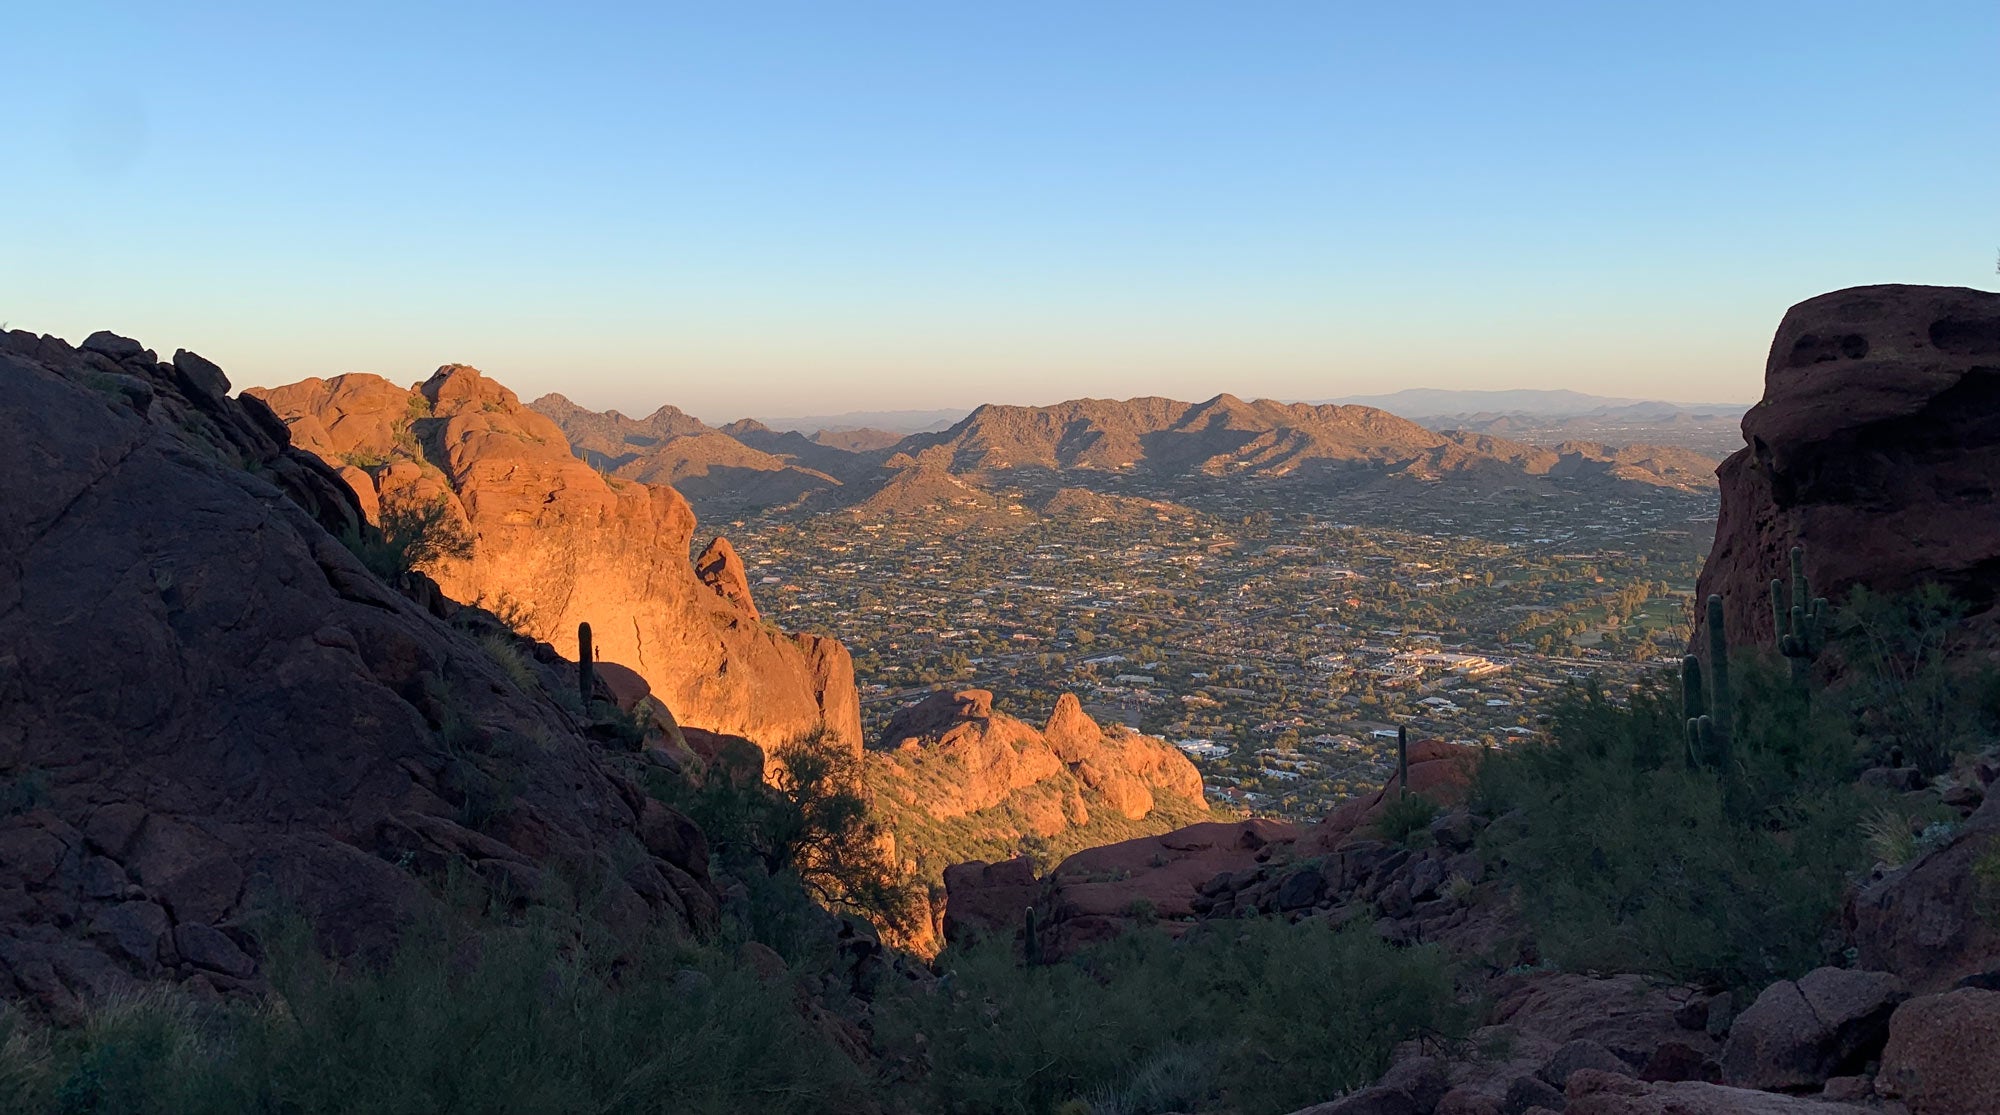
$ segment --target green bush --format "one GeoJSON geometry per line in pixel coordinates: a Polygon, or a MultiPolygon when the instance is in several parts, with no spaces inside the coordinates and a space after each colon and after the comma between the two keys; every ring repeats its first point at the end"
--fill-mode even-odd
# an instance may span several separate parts
{"type": "Polygon", "coordinates": [[[1982,670],[1963,650],[1965,603],[1934,583],[1907,594],[1888,596],[1857,588],[1837,613],[1839,649],[1854,671],[1847,695],[1871,762],[1915,766],[1931,777],[1949,769],[1953,753],[2000,728],[2000,677],[1989,666],[1982,670]]]}
{"type": "MultiPolygon", "coordinates": [[[[892,934],[914,932],[927,913],[916,887],[890,855],[886,832],[864,794],[860,756],[827,742],[822,731],[790,742],[772,754],[772,780],[767,786],[721,763],[698,785],[665,776],[654,779],[653,792],[696,822],[706,832],[720,868],[748,882],[760,879],[784,879],[830,910],[860,914],[892,934]]],[[[787,904],[779,901],[771,909],[781,912],[787,904]]]]}
{"type": "Polygon", "coordinates": [[[1550,743],[1490,755],[1475,776],[1474,803],[1497,818],[1482,839],[1515,888],[1544,958],[1570,969],[1643,972],[1678,979],[1753,988],[1825,963],[1845,884],[1867,864],[1863,818],[1867,800],[1851,785],[1857,744],[1840,716],[1813,713],[1806,696],[1767,662],[1740,662],[1736,764],[1728,772],[1692,767],[1687,762],[1684,720],[1671,679],[1663,677],[1621,703],[1590,687],[1565,696],[1551,707],[1550,743]]]}
{"type": "Polygon", "coordinates": [[[373,574],[394,585],[406,573],[427,570],[446,560],[470,560],[474,555],[474,542],[468,529],[451,508],[448,500],[441,496],[426,502],[410,499],[383,503],[379,527],[364,525],[359,533],[348,532],[341,540],[373,574]]]}
{"type": "Polygon", "coordinates": [[[1273,920],[1215,923],[1198,927],[1177,941],[1159,932],[1136,932],[1060,963],[1019,969],[1007,947],[996,944],[945,956],[950,973],[935,989],[912,989],[877,1010],[877,1036],[887,1049],[922,1049],[929,1067],[907,1087],[914,1109],[943,1112],[1040,1113],[1080,1102],[1101,1115],[1224,1108],[1246,1114],[1290,1111],[1376,1078],[1397,1042],[1420,1037],[1461,1038],[1471,1011],[1456,1003],[1445,957],[1433,948],[1395,949],[1366,930],[1334,931],[1318,920],[1291,925],[1273,920]]]}
{"type": "Polygon", "coordinates": [[[1375,834],[1380,838],[1410,847],[1428,846],[1432,842],[1429,827],[1439,813],[1438,805],[1417,792],[1392,796],[1383,806],[1372,827],[1375,834]]]}
{"type": "Polygon", "coordinates": [[[278,943],[269,962],[276,994],[264,1007],[206,1007],[159,992],[107,1005],[74,1030],[0,1033],[0,1110],[78,1115],[400,1112],[823,1112],[868,1108],[866,1075],[799,1014],[787,986],[770,986],[715,954],[656,944],[620,971],[535,930],[466,935],[434,929],[416,933],[380,971],[344,969],[318,956],[295,934],[278,943]]]}

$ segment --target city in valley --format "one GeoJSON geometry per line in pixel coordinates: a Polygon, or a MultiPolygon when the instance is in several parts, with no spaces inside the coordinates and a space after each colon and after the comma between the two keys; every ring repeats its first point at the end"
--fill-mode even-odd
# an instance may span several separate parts
{"type": "Polygon", "coordinates": [[[1309,819],[1393,771],[1399,725],[1419,736],[1503,746],[1536,730],[1537,708],[1562,689],[1588,681],[1617,687],[1676,663],[1688,640],[1691,587],[1713,527],[1713,491],[1666,488],[1574,506],[1493,498],[1455,508],[1398,498],[1343,500],[1337,514],[1314,511],[1312,499],[1266,490],[1219,494],[1205,485],[1196,491],[1073,502],[1106,513],[1058,518],[1031,515],[1020,492],[1008,520],[829,513],[794,521],[754,518],[714,526],[736,537],[766,611],[788,628],[831,631],[854,650],[871,737],[895,710],[938,687],[985,688],[1021,716],[1042,716],[1062,692],[1076,692],[1093,715],[1168,738],[1199,764],[1212,801],[1266,814],[1309,819]]]}

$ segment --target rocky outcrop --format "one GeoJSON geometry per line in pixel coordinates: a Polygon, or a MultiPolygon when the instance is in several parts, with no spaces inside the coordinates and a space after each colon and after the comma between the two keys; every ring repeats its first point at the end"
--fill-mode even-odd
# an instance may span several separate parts
{"type": "Polygon", "coordinates": [[[302,446],[346,467],[346,475],[378,504],[443,500],[471,531],[475,549],[469,561],[445,561],[431,571],[448,596],[488,604],[567,656],[575,653],[578,623],[591,623],[597,657],[636,670],[684,726],[752,740],[767,750],[820,730],[847,748],[861,747],[859,705],[847,650],[829,637],[787,635],[759,624],[742,566],[725,542],[708,550],[709,575],[699,575],[688,557],[696,519],[674,488],[604,477],[573,455],[563,433],[548,417],[522,406],[513,393],[467,366],[449,365],[408,391],[369,374],[309,380],[259,393],[297,432],[302,446]]]}
{"type": "MultiPolygon", "coordinates": [[[[1023,838],[1077,840],[1088,834],[1111,840],[1180,823],[1207,812],[1200,777],[1190,761],[1165,741],[1118,727],[1103,729],[1068,694],[1058,702],[1045,731],[995,708],[989,690],[940,691],[896,713],[887,726],[879,750],[870,755],[869,776],[878,800],[889,806],[900,843],[915,849],[1015,849],[1023,838]]],[[[948,864],[920,864],[927,876],[948,864]]]]}
{"type": "Polygon", "coordinates": [[[1155,804],[1152,787],[1191,801],[1203,801],[1204,788],[1199,772],[1183,754],[1160,741],[1124,730],[1111,737],[1084,711],[1074,693],[1061,695],[1043,731],[1044,740],[1056,755],[1087,788],[1101,794],[1112,808],[1129,820],[1140,820],[1151,812],[1155,804]]]}
{"type": "Polygon", "coordinates": [[[1888,1039],[1874,1089],[1884,1096],[1900,1098],[1914,1115],[1952,1115],[2000,1112],[2000,990],[1963,988],[1951,992],[1912,999],[1900,1006],[1890,1020],[1888,1039]]]}
{"type": "MultiPolygon", "coordinates": [[[[1480,753],[1478,748],[1434,739],[1413,740],[1408,749],[1409,792],[1423,797],[1440,806],[1451,807],[1463,801],[1480,753]]],[[[1371,793],[1360,794],[1341,803],[1308,831],[1304,844],[1311,854],[1332,851],[1357,836],[1365,834],[1386,808],[1403,790],[1402,774],[1392,774],[1382,787],[1371,793]]]]}
{"type": "MultiPolygon", "coordinates": [[[[1203,884],[1220,873],[1257,859],[1269,860],[1280,845],[1297,840],[1297,826],[1260,818],[1243,821],[1201,823],[1162,834],[1086,849],[1062,861],[1045,879],[1039,905],[1043,956],[1056,957],[1117,936],[1140,924],[1162,924],[1170,933],[1184,930],[1194,917],[1203,884]]],[[[947,911],[960,899],[947,895],[947,911]]]]}
{"type": "Polygon", "coordinates": [[[1719,466],[1722,502],[1715,544],[1700,577],[1698,593],[1723,595],[1731,643],[1772,643],[1768,579],[1787,567],[1789,549],[1803,543],[1814,590],[1836,601],[1857,584],[1890,594],[1935,581],[1953,590],[1974,608],[1973,624],[1990,645],[2000,638],[1993,609],[2000,582],[2000,375],[2000,294],[1957,288],[1889,285],[1851,288],[1810,299],[1791,308],[1778,329],[1767,360],[1764,397],[1742,420],[1747,445],[1719,466]]]}
{"type": "Polygon", "coordinates": [[[1848,932],[1856,947],[1858,962],[1867,967],[1898,972],[1920,991],[1942,990],[1967,977],[2000,972],[2000,792],[1988,791],[1981,805],[1944,845],[1864,886],[1848,906],[1848,932]]]}
{"type": "Polygon", "coordinates": [[[744,564],[732,545],[725,537],[716,536],[697,557],[694,564],[695,571],[700,580],[724,599],[732,603],[754,621],[760,616],[753,600],[744,564]]]}
{"type": "Polygon", "coordinates": [[[1906,982],[1890,973],[1822,967],[1794,980],[1783,980],[1769,986],[1733,1022],[1721,1059],[1723,1079],[1729,1085],[1766,1090],[1819,1090],[1830,1077],[1857,1073],[1880,1054],[1893,1010],[1910,995],[1906,982]]]}
{"type": "MultiPolygon", "coordinates": [[[[65,1017],[93,998],[164,979],[210,994],[249,987],[259,968],[252,921],[259,911],[303,914],[325,944],[343,953],[388,948],[404,919],[432,903],[428,880],[459,864],[500,902],[530,902],[557,891],[553,878],[595,879],[594,917],[628,940],[650,926],[709,927],[718,915],[701,831],[642,793],[542,682],[573,687],[550,649],[499,635],[483,643],[386,587],[336,537],[362,525],[356,496],[319,459],[288,446],[286,427],[257,399],[229,400],[221,371],[189,352],[163,364],[133,341],[99,333],[74,350],[58,338],[0,334],[0,788],[0,993],[65,1017]]],[[[313,436],[354,439],[397,419],[358,411],[313,436]]]]}
{"type": "Polygon", "coordinates": [[[1587,1070],[1574,1075],[1563,1098],[1566,1105],[1558,1108],[1568,1115],[1870,1115],[1878,1110],[1868,1106],[1795,1097],[1698,1081],[1647,1083],[1615,1074],[1587,1070]]]}

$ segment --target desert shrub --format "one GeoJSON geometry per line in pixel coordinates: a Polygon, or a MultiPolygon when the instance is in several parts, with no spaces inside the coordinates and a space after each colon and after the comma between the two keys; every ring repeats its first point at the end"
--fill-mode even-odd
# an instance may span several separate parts
{"type": "Polygon", "coordinates": [[[1963,653],[1965,603],[1934,583],[1906,594],[1882,595],[1858,587],[1836,614],[1839,649],[1855,675],[1846,690],[1871,761],[1913,765],[1934,776],[1949,769],[1954,754],[1993,729],[2000,720],[2000,685],[1990,667],[1982,671],[1963,653]]]}
{"type": "Polygon", "coordinates": [[[1867,865],[1862,820],[1866,801],[1850,782],[1855,766],[1855,742],[1840,716],[1812,713],[1805,696],[1768,664],[1739,665],[1737,730],[1732,768],[1722,771],[1690,764],[1678,693],[1666,677],[1619,702],[1590,686],[1564,696],[1551,707],[1550,743],[1487,756],[1476,776],[1474,802],[1498,818],[1482,838],[1521,897],[1521,906],[1545,958],[1569,969],[1643,972],[1673,978],[1752,988],[1824,963],[1846,880],[1867,865]]]}
{"type": "Polygon", "coordinates": [[[446,560],[470,560],[474,554],[473,538],[442,495],[426,502],[412,498],[385,502],[381,510],[379,527],[364,526],[359,533],[350,532],[343,537],[344,544],[377,576],[393,584],[410,572],[427,570],[446,560]]]}
{"type": "Polygon", "coordinates": [[[1021,969],[1002,943],[946,954],[950,975],[934,989],[911,989],[877,1009],[877,1033],[887,1048],[911,1047],[921,1033],[930,1068],[909,1086],[915,1109],[948,1112],[1041,1113],[1063,1105],[1119,1115],[1225,1108],[1248,1113],[1289,1111],[1375,1078],[1398,1042],[1419,1037],[1455,1038],[1464,1032],[1467,1012],[1454,1001],[1452,980],[1441,953],[1432,948],[1395,949],[1366,931],[1334,931],[1321,922],[1252,921],[1204,924],[1177,941],[1157,932],[1134,933],[1059,963],[1021,969]]]}
{"type": "Polygon", "coordinates": [[[1382,839],[1408,846],[1422,846],[1431,843],[1429,827],[1440,811],[1437,804],[1417,792],[1393,796],[1385,802],[1372,827],[1375,834],[1382,839]]]}
{"type": "Polygon", "coordinates": [[[482,649],[522,692],[532,694],[539,693],[543,688],[539,678],[528,664],[512,637],[497,631],[489,631],[480,635],[478,640],[482,649]]]}
{"type": "Polygon", "coordinates": [[[748,882],[760,878],[782,880],[799,888],[827,909],[859,914],[892,934],[912,932],[926,912],[912,880],[906,878],[890,852],[890,843],[863,790],[860,756],[827,741],[822,731],[781,746],[771,757],[772,776],[768,785],[716,770],[698,786],[678,779],[656,778],[653,791],[702,826],[722,869],[748,882]]]}
{"type": "Polygon", "coordinates": [[[74,1030],[0,1033],[0,1109],[23,1112],[199,1115],[244,1112],[315,1113],[425,1111],[556,1113],[618,1111],[729,1112],[818,1112],[867,1108],[866,1076],[798,1013],[787,987],[769,985],[718,955],[656,942],[621,972],[549,931],[466,934],[434,927],[413,932],[385,967],[370,970],[328,962],[295,933],[275,944],[268,961],[276,995],[263,1007],[204,1007],[161,991],[105,1005],[74,1030]]]}

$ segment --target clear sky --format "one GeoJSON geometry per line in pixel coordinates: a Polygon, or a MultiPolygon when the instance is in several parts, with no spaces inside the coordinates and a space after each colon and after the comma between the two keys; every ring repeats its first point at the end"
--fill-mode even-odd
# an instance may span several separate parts
{"type": "Polygon", "coordinates": [[[361,370],[413,381],[447,360],[478,364],[528,397],[558,389],[587,404],[642,411],[668,401],[710,418],[1143,394],[1316,398],[1405,387],[1568,387],[1605,394],[1714,401],[1755,398],[1770,334],[1786,305],[1831,288],[1883,280],[1993,287],[2000,236],[2000,2],[1755,3],[1024,2],[107,4],[81,0],[22,0],[0,15],[0,321],[76,339],[101,327],[215,358],[242,385],[361,370]]]}

